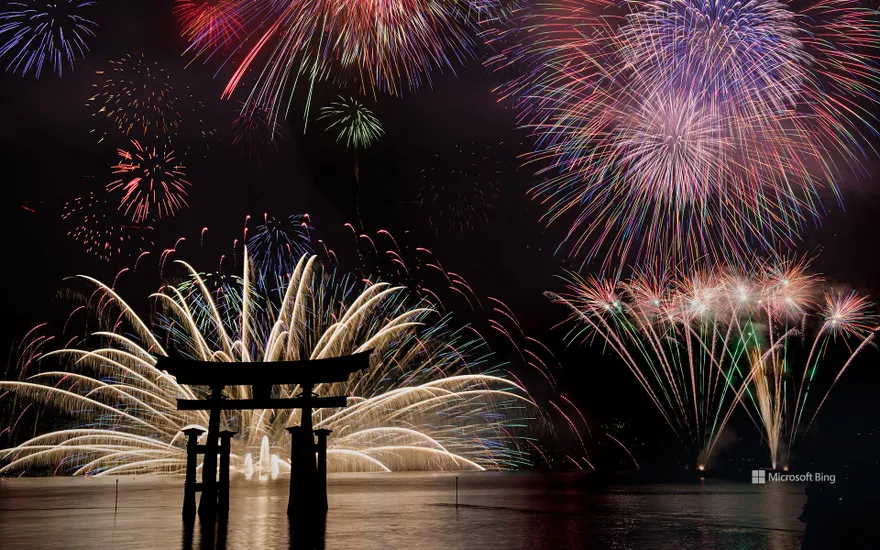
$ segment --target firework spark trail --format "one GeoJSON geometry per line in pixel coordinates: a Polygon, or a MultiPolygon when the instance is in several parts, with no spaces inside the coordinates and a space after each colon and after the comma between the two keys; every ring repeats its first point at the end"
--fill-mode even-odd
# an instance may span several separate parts
{"type": "Polygon", "coordinates": [[[85,17],[96,2],[89,0],[19,0],[6,2],[6,10],[0,14],[0,57],[11,57],[5,69],[24,76],[32,72],[35,78],[39,78],[44,67],[48,64],[57,76],[61,78],[65,62],[72,72],[77,57],[84,57],[89,50],[87,42],[94,37],[97,24],[85,17]]]}
{"type": "Polygon", "coordinates": [[[105,198],[100,198],[93,193],[86,196],[73,199],[64,203],[60,218],[71,227],[66,234],[82,245],[88,254],[92,254],[109,263],[113,257],[133,257],[154,246],[150,237],[153,227],[134,224],[117,210],[117,206],[105,198]]]}
{"type": "MultiPolygon", "coordinates": [[[[425,247],[417,246],[407,238],[396,239],[388,230],[378,230],[374,234],[358,233],[350,223],[345,225],[351,232],[356,256],[354,261],[363,280],[368,282],[391,281],[406,287],[417,296],[448,312],[457,311],[460,305],[465,305],[470,312],[482,309],[483,305],[467,280],[455,272],[447,271],[433,252],[425,247]]],[[[334,251],[328,251],[327,256],[339,261],[334,251]]]]}
{"type": "MultiPolygon", "coordinates": [[[[78,423],[67,429],[43,434],[1,451],[4,472],[35,471],[47,466],[63,473],[96,475],[181,472],[186,459],[180,430],[189,424],[206,424],[205,414],[176,411],[175,399],[203,397],[201,389],[183,386],[155,368],[156,359],[171,350],[195,359],[215,361],[264,361],[316,359],[372,350],[370,370],[343,383],[325,384],[315,389],[318,393],[349,395],[349,407],[341,410],[315,410],[314,425],[334,430],[327,450],[330,470],[468,469],[507,468],[528,464],[529,452],[519,449],[519,433],[537,422],[537,411],[521,386],[501,376],[501,371],[470,366],[481,364],[482,343],[464,341],[426,306],[410,307],[404,290],[384,283],[362,285],[321,269],[314,259],[302,258],[286,286],[264,296],[249,286],[251,277],[246,268],[232,312],[222,312],[205,280],[186,264],[189,284],[179,287],[168,284],[154,296],[159,317],[152,330],[111,287],[84,277],[95,289],[87,305],[105,327],[74,346],[45,353],[38,364],[28,359],[17,380],[0,382],[0,390],[22,403],[38,403],[69,415],[78,423]],[[60,371],[47,366],[54,359],[59,361],[60,371]]],[[[254,467],[253,453],[286,447],[284,428],[298,422],[299,411],[241,411],[227,415],[225,424],[240,434],[234,441],[233,462],[242,472],[254,467]]],[[[250,387],[229,387],[228,398],[248,398],[250,387]]],[[[277,386],[278,397],[292,397],[298,390],[297,386],[277,386]]],[[[276,456],[273,461],[275,471],[284,462],[276,456]]]]}
{"type": "Polygon", "coordinates": [[[773,0],[699,2],[664,0],[628,3],[624,9],[603,0],[566,0],[513,12],[507,28],[491,35],[497,51],[486,63],[506,80],[498,92],[517,106],[521,126],[533,132],[538,144],[530,158],[548,178],[532,192],[546,208],[545,222],[572,221],[563,243],[586,262],[601,258],[603,268],[668,261],[673,266],[709,256],[713,262],[747,257],[754,248],[773,250],[780,243],[791,243],[804,224],[821,216],[820,188],[829,187],[839,197],[838,183],[861,168],[867,136],[876,133],[873,110],[880,87],[878,13],[849,0],[823,2],[802,9],[773,0]],[[844,25],[852,25],[852,34],[844,37],[844,25]]]}
{"type": "Polygon", "coordinates": [[[804,411],[810,409],[814,420],[833,386],[857,355],[873,342],[879,318],[869,300],[856,294],[825,290],[824,303],[813,298],[821,289],[818,278],[806,273],[808,262],[762,263],[748,273],[725,267],[661,278],[650,272],[639,273],[627,280],[584,278],[572,273],[564,296],[548,293],[550,299],[571,309],[574,326],[571,336],[590,340],[597,338],[620,357],[673,430],[703,466],[712,458],[717,441],[738,405],[742,404],[767,441],[772,467],[789,462],[794,442],[810,425],[803,426],[804,411]],[[810,399],[820,362],[826,359],[826,351],[838,341],[848,346],[848,354],[822,400],[810,399]],[[811,338],[807,360],[797,354],[796,341],[811,338]]]}
{"type": "Polygon", "coordinates": [[[622,443],[616,438],[606,433],[605,435],[608,437],[624,450],[629,457],[632,461],[634,465],[636,470],[639,470],[639,465],[635,458],[626,446],[622,443]]]}

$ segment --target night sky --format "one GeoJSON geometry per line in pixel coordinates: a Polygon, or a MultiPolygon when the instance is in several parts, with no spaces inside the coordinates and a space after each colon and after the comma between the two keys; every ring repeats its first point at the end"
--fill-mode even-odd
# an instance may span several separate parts
{"type": "MultiPolygon", "coordinates": [[[[317,236],[336,251],[350,246],[351,234],[342,224],[353,220],[353,155],[324,132],[315,111],[339,94],[356,97],[359,91],[327,83],[318,85],[306,133],[303,129],[302,96],[298,94],[284,127],[278,153],[269,152],[262,167],[233,148],[229,131],[242,91],[231,102],[219,99],[230,71],[217,72],[216,61],[189,65],[169,0],[140,0],[136,2],[103,2],[95,14],[99,26],[90,53],[60,79],[49,72],[38,79],[2,73],[2,120],[5,241],[3,348],[12,357],[13,347],[31,327],[51,315],[65,277],[82,273],[107,281],[132,261],[120,257],[103,263],[65,235],[59,211],[63,202],[105,189],[117,158],[113,137],[100,144],[91,130],[97,125],[86,102],[110,59],[141,54],[165,67],[178,94],[200,101],[197,129],[181,136],[175,145],[191,185],[188,208],[157,223],[154,238],[158,252],[182,237],[188,239],[178,256],[209,272],[215,268],[221,254],[231,254],[233,239],[241,237],[245,216],[309,214],[317,236]],[[197,244],[202,227],[208,227],[204,250],[197,244]],[[197,135],[202,130],[216,135],[206,140],[197,135]]],[[[542,292],[562,288],[558,275],[581,262],[566,263],[565,252],[553,254],[565,226],[544,228],[539,221],[542,207],[525,196],[536,181],[533,165],[522,167],[520,157],[533,143],[526,132],[516,129],[515,113],[496,99],[493,78],[476,59],[452,73],[433,72],[433,85],[398,97],[361,98],[380,118],[386,134],[374,147],[360,153],[363,224],[368,233],[387,228],[394,236],[432,250],[448,270],[463,274],[479,296],[497,296],[514,310],[527,330],[554,350],[563,366],[568,390],[591,420],[604,423],[619,418],[636,427],[633,437],[658,438],[676,443],[629,374],[609,356],[565,344],[566,329],[553,328],[567,313],[544,298],[542,292]],[[487,213],[489,222],[467,232],[436,231],[428,223],[429,212],[417,203],[422,171],[468,147],[493,149],[503,167],[498,205],[487,213]]],[[[841,185],[843,208],[829,192],[823,198],[827,212],[821,226],[805,229],[795,254],[816,255],[813,268],[835,283],[848,285],[874,296],[880,295],[880,187],[875,182],[880,156],[867,150],[866,175],[841,185]]],[[[879,381],[876,350],[856,363],[826,405],[821,426],[869,425],[877,410],[869,404],[879,381]]],[[[159,286],[156,276],[138,282],[131,292],[145,295],[159,286]]]]}

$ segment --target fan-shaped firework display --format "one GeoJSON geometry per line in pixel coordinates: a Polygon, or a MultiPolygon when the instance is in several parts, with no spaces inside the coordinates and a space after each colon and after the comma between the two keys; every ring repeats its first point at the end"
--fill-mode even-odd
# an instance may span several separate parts
{"type": "Polygon", "coordinates": [[[513,28],[496,39],[499,53],[488,62],[503,75],[514,75],[500,90],[519,105],[521,125],[531,129],[538,141],[533,158],[552,177],[533,191],[547,209],[545,221],[572,220],[565,243],[587,260],[604,257],[606,267],[631,261],[691,261],[706,255],[717,259],[749,256],[745,251],[791,242],[802,226],[823,213],[818,191],[824,184],[836,192],[839,181],[858,168],[866,133],[873,133],[880,23],[876,12],[849,0],[821,2],[802,9],[773,0],[700,2],[663,0],[630,3],[621,15],[613,3],[596,0],[567,0],[522,11],[513,28]]]}
{"type": "Polygon", "coordinates": [[[65,64],[72,72],[76,58],[85,56],[89,49],[88,43],[94,36],[98,25],[88,18],[97,2],[89,0],[16,0],[6,2],[5,11],[0,12],[0,58],[9,58],[5,69],[25,76],[31,73],[38,79],[46,66],[61,78],[65,64]]]}
{"type": "Polygon", "coordinates": [[[151,238],[152,227],[133,223],[118,211],[117,205],[92,193],[87,196],[74,199],[63,204],[61,219],[69,225],[68,235],[83,246],[88,254],[92,254],[107,262],[116,257],[132,258],[153,245],[151,238]]]}
{"type": "MultiPolygon", "coordinates": [[[[176,411],[175,398],[200,396],[200,389],[183,386],[155,368],[156,359],[169,349],[199,360],[252,362],[325,358],[372,350],[370,369],[342,383],[324,384],[315,389],[320,394],[349,396],[349,407],[340,411],[321,409],[314,411],[314,425],[334,430],[327,449],[330,470],[371,471],[438,469],[500,469],[528,463],[528,453],[518,448],[522,429],[535,423],[535,408],[520,386],[491,370],[474,371],[468,358],[481,356],[480,342],[465,342],[428,308],[408,305],[403,289],[385,284],[361,285],[320,268],[313,259],[302,258],[285,286],[275,294],[253,297],[247,269],[242,280],[240,310],[223,323],[213,298],[191,268],[192,284],[186,293],[169,286],[154,296],[162,314],[157,325],[151,330],[113,290],[93,279],[86,278],[95,288],[87,306],[105,322],[108,330],[96,332],[80,344],[44,354],[40,366],[57,357],[61,370],[42,369],[34,362],[24,362],[20,380],[0,382],[2,389],[35,406],[42,403],[78,421],[68,429],[45,433],[2,452],[4,472],[47,467],[70,474],[109,474],[183,471],[186,456],[180,430],[190,424],[206,424],[205,414],[176,411]]],[[[271,449],[286,445],[285,428],[299,421],[297,411],[245,411],[227,417],[226,424],[239,432],[232,456],[239,471],[247,471],[267,439],[271,449]]],[[[236,398],[247,398],[249,388],[229,388],[236,398]]],[[[279,387],[282,397],[294,396],[299,387],[279,387]]]]}
{"type": "Polygon", "coordinates": [[[180,125],[180,116],[177,109],[175,92],[168,74],[158,62],[149,60],[143,55],[126,55],[117,60],[110,60],[110,68],[95,72],[100,81],[93,85],[94,90],[86,105],[93,110],[97,127],[93,131],[102,142],[107,133],[99,128],[105,120],[110,121],[119,133],[137,138],[159,138],[173,132],[180,125]]]}
{"type": "Polygon", "coordinates": [[[356,149],[363,149],[369,146],[381,136],[383,132],[381,124],[374,114],[359,101],[353,98],[345,98],[340,96],[336,101],[331,103],[327,106],[321,108],[319,120],[325,120],[327,124],[327,131],[336,135],[336,142],[344,142],[347,148],[356,149]]]}
{"type": "Polygon", "coordinates": [[[805,263],[768,264],[746,275],[722,269],[667,278],[646,271],[624,281],[572,276],[565,297],[547,293],[552,300],[570,307],[576,327],[573,334],[589,341],[597,338],[626,364],[661,414],[703,466],[713,457],[714,447],[737,405],[741,402],[765,437],[773,468],[788,464],[792,445],[817,414],[830,390],[860,351],[873,342],[880,322],[869,301],[852,293],[825,291],[823,300],[815,300],[821,289],[816,278],[807,274],[805,263]],[[821,386],[817,371],[833,369],[825,353],[835,345],[846,351],[827,389],[821,386]],[[801,340],[811,342],[807,347],[796,345],[801,340]]]}
{"type": "Polygon", "coordinates": [[[237,67],[223,94],[229,98],[248,72],[255,69],[259,75],[247,103],[271,105],[274,116],[285,115],[291,102],[287,97],[301,78],[312,86],[316,81],[329,79],[355,83],[363,93],[373,95],[378,90],[398,95],[405,88],[416,88],[429,81],[432,69],[451,69],[470,56],[474,46],[470,34],[476,28],[470,3],[463,0],[385,0],[373,2],[346,0],[342,2],[286,0],[278,2],[241,3],[227,10],[228,16],[242,22],[246,30],[234,45],[237,67]]]}
{"type": "Polygon", "coordinates": [[[307,214],[303,215],[297,214],[289,216],[286,220],[273,217],[265,213],[263,223],[257,226],[247,239],[247,247],[252,254],[256,268],[260,275],[273,280],[279,276],[284,277],[291,273],[297,259],[313,252],[311,232],[315,230],[310,224],[310,220],[307,214]]]}
{"type": "Polygon", "coordinates": [[[436,154],[432,166],[421,171],[422,184],[419,191],[418,200],[422,209],[428,213],[427,218],[429,226],[437,232],[442,230],[464,232],[473,230],[477,225],[488,224],[488,214],[494,206],[500,194],[502,179],[506,167],[500,156],[498,148],[488,145],[480,147],[475,142],[464,146],[456,145],[452,152],[441,154],[436,154]]]}
{"type": "Polygon", "coordinates": [[[141,222],[153,216],[161,218],[173,216],[177,210],[188,206],[186,199],[189,182],[184,179],[184,166],[178,163],[172,150],[145,147],[133,139],[130,150],[118,149],[120,160],[118,164],[113,166],[114,172],[120,178],[107,185],[107,191],[121,193],[119,208],[135,222],[141,222]]]}

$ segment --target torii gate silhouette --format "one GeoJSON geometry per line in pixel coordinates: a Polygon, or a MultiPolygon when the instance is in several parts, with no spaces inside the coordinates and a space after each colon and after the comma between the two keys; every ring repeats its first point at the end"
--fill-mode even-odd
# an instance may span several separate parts
{"type": "Polygon", "coordinates": [[[176,377],[178,383],[211,387],[211,393],[208,399],[178,399],[177,410],[210,410],[206,441],[204,445],[198,444],[198,438],[206,431],[197,427],[182,430],[187,436],[187,456],[183,516],[192,519],[196,515],[195,493],[202,492],[198,510],[199,515],[204,517],[227,511],[229,506],[229,466],[230,440],[234,432],[220,430],[220,418],[222,410],[301,409],[301,425],[287,428],[291,435],[291,470],[288,515],[302,517],[327,510],[326,475],[326,444],[330,429],[313,430],[312,411],[316,408],[346,407],[346,396],[317,397],[313,392],[316,384],[346,381],[350,375],[369,366],[370,350],[344,357],[304,361],[237,363],[194,361],[178,358],[159,358],[156,367],[176,377]],[[253,399],[227,399],[222,396],[225,386],[249,385],[253,388],[253,399]],[[303,392],[292,398],[271,398],[272,385],[299,384],[303,392]],[[204,454],[201,483],[197,482],[197,459],[199,454],[204,454]],[[219,481],[217,476],[219,454],[219,481]]]}

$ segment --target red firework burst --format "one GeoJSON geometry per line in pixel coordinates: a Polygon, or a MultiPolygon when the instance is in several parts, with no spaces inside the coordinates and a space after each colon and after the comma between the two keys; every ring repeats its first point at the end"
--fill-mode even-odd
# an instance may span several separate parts
{"type": "Polygon", "coordinates": [[[155,214],[160,218],[173,216],[177,210],[188,206],[186,201],[187,189],[191,184],[184,178],[184,165],[178,164],[173,150],[143,147],[138,141],[132,140],[132,150],[117,149],[121,161],[113,166],[114,174],[118,174],[120,178],[107,185],[107,191],[114,192],[120,189],[123,194],[118,208],[137,222],[142,222],[155,214]]]}
{"type": "Polygon", "coordinates": [[[181,28],[181,36],[190,42],[190,50],[200,53],[206,50],[213,50],[223,47],[231,40],[237,37],[242,30],[242,26],[233,4],[230,0],[176,0],[174,10],[181,28]]]}

